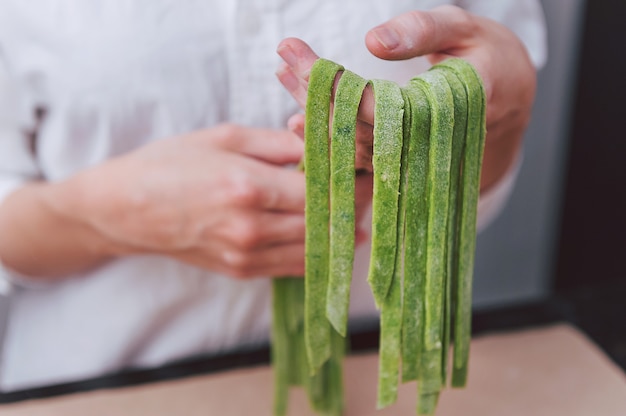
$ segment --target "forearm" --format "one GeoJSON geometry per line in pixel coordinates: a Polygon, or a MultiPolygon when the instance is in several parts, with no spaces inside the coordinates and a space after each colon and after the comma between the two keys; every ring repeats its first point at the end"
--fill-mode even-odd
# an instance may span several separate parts
{"type": "Polygon", "coordinates": [[[303,143],[295,133],[285,130],[251,129],[229,124],[154,142],[137,150],[82,171],[65,181],[53,184],[39,183],[28,185],[9,195],[0,206],[0,258],[7,267],[22,275],[49,279],[67,276],[121,256],[147,254],[167,256],[206,269],[237,277],[300,275],[304,265],[304,179],[302,172],[283,168],[302,159],[303,143]]]}
{"type": "Polygon", "coordinates": [[[57,279],[95,266],[114,256],[117,248],[93,228],[78,219],[76,214],[64,208],[75,205],[71,199],[81,194],[72,180],[58,183],[32,183],[21,188],[9,195],[0,206],[0,258],[3,264],[11,270],[32,278],[49,279],[57,279]]]}

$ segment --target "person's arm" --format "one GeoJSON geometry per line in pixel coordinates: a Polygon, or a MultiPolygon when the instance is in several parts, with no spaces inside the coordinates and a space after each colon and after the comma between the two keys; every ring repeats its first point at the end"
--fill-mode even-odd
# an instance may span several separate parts
{"type": "Polygon", "coordinates": [[[70,185],[65,183],[59,184],[49,184],[42,182],[26,183],[7,196],[0,207],[0,257],[4,266],[11,271],[21,275],[54,277],[68,274],[91,267],[112,255],[114,246],[75,219],[58,210],[54,205],[54,201],[62,194],[75,198],[70,185]]]}
{"type": "Polygon", "coordinates": [[[298,163],[303,151],[302,141],[296,135],[288,131],[254,129],[232,126],[219,127],[159,141],[80,173],[60,183],[31,183],[19,188],[7,196],[0,205],[0,258],[6,267],[31,279],[61,277],[95,266],[112,257],[130,254],[160,254],[236,277],[301,274],[303,269],[304,201],[304,181],[302,173],[284,168],[283,164],[298,163]]]}
{"type": "MultiPolygon", "coordinates": [[[[487,96],[487,136],[484,155],[481,182],[481,191],[489,189],[510,171],[520,151],[523,133],[529,120],[536,84],[536,71],[523,44],[513,32],[493,20],[475,15],[454,6],[442,6],[429,11],[415,11],[398,16],[368,32],[365,44],[373,54],[383,59],[392,60],[408,59],[418,56],[426,56],[432,64],[452,56],[464,58],[475,66],[483,79],[487,96]]],[[[302,106],[306,99],[306,82],[309,69],[318,56],[303,42],[293,38],[282,41],[277,51],[285,61],[278,74],[280,80],[302,106]]],[[[366,125],[371,125],[373,118],[373,100],[371,92],[366,91],[361,104],[359,118],[366,125]]],[[[366,142],[362,147],[370,148],[371,137],[365,127],[360,134],[360,139],[366,142]]],[[[367,164],[361,168],[372,169],[367,164]]]]}

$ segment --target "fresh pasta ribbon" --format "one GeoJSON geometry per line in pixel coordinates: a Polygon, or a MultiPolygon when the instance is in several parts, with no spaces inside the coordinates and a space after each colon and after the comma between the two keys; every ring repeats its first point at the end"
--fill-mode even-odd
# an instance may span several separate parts
{"type": "Polygon", "coordinates": [[[401,88],[393,82],[382,80],[368,81],[328,60],[318,59],[311,69],[305,119],[306,235],[305,240],[306,274],[304,279],[274,279],[272,362],[275,372],[274,415],[286,415],[289,386],[304,386],[313,409],[322,414],[340,416],[343,410],[342,360],[345,354],[355,229],[355,142],[358,108],[364,88],[371,82],[375,102],[373,153],[372,247],[368,279],[375,301],[381,312],[378,393],[377,407],[383,408],[396,402],[399,382],[418,381],[418,414],[434,414],[441,390],[449,383],[454,387],[462,387],[467,383],[469,350],[471,335],[471,303],[476,234],[476,217],[485,134],[486,100],[481,78],[473,67],[463,59],[451,58],[436,65],[401,88]],[[331,96],[338,76],[331,118],[331,96]],[[447,359],[450,346],[453,350],[451,367],[447,359]]]}
{"type": "Polygon", "coordinates": [[[330,219],[329,276],[326,301],[326,316],[337,332],[345,337],[347,333],[347,329],[350,287],[353,269],[355,242],[355,175],[356,127],[359,105],[367,80],[350,71],[344,70],[337,85],[333,108],[330,161],[330,219]]]}

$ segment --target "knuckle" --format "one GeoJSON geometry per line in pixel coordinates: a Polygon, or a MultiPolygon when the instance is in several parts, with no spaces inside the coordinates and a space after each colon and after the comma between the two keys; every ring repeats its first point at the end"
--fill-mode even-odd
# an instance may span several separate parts
{"type": "Polygon", "coordinates": [[[235,278],[243,279],[250,276],[251,262],[250,257],[245,252],[237,250],[226,250],[222,253],[223,261],[228,271],[228,274],[235,278]]]}
{"type": "Polygon", "coordinates": [[[450,22],[455,26],[460,28],[464,28],[468,34],[474,33],[478,28],[476,22],[471,13],[460,7],[455,5],[445,5],[441,8],[446,13],[448,17],[450,22]]]}
{"type": "Polygon", "coordinates": [[[437,13],[418,11],[414,11],[407,13],[410,19],[407,23],[419,30],[420,36],[426,39],[437,39],[446,34],[440,32],[446,32],[453,27],[457,30],[469,35],[477,31],[476,22],[472,15],[461,7],[454,5],[443,5],[436,8],[437,13]]]}
{"type": "Polygon", "coordinates": [[[465,18],[470,15],[466,10],[459,6],[450,4],[442,5],[437,9],[450,18],[460,19],[465,18]]]}
{"type": "Polygon", "coordinates": [[[422,11],[413,11],[408,13],[409,21],[406,23],[412,27],[417,28],[423,37],[429,39],[436,34],[437,27],[436,22],[434,18],[430,13],[426,13],[422,11]]]}
{"type": "Polygon", "coordinates": [[[448,4],[444,5],[440,5],[439,10],[446,13],[450,15],[457,15],[464,14],[466,13],[464,9],[456,5],[448,4]]]}
{"type": "Polygon", "coordinates": [[[243,172],[240,172],[232,177],[229,188],[230,198],[233,204],[233,205],[241,207],[255,207],[259,205],[262,199],[262,191],[260,190],[252,176],[243,172]]]}
{"type": "Polygon", "coordinates": [[[232,237],[234,245],[240,249],[245,250],[252,250],[259,246],[262,242],[262,235],[259,228],[259,222],[254,219],[252,215],[244,215],[239,217],[236,223],[232,228],[232,237]]]}
{"type": "Polygon", "coordinates": [[[240,137],[240,127],[234,124],[230,123],[224,123],[215,127],[213,137],[216,144],[222,147],[231,146],[235,144],[238,137],[240,137]]]}
{"type": "Polygon", "coordinates": [[[226,138],[232,137],[237,135],[239,128],[236,124],[230,123],[224,123],[217,126],[217,134],[223,137],[226,138]]]}

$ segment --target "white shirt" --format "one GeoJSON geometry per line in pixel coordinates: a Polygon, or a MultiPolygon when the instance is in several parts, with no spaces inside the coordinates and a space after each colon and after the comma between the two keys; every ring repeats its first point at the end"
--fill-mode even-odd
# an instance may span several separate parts
{"type": "MultiPolygon", "coordinates": [[[[304,39],[319,55],[336,61],[367,78],[384,78],[403,83],[428,67],[424,59],[389,63],[370,56],[363,43],[366,31],[396,15],[415,8],[427,8],[455,1],[425,0],[366,1],[362,0],[240,0],[236,1],[152,0],[117,1],[93,0],[20,1],[0,0],[0,201],[23,183],[37,179],[60,181],[85,168],[156,140],[227,121],[250,126],[284,127],[289,116],[300,110],[273,75],[280,60],[274,51],[280,40],[291,35],[304,39]]],[[[0,376],[0,386],[4,391],[91,377],[130,366],[155,366],[187,356],[255,345],[268,340],[270,316],[270,280],[263,278],[239,281],[159,256],[136,256],[116,260],[94,270],[52,285],[32,287],[22,278],[13,290],[0,376]]],[[[545,56],[543,22],[538,3],[530,0],[458,0],[459,5],[505,23],[521,37],[538,66],[545,56]]],[[[351,317],[377,316],[365,279],[369,246],[357,249],[351,317]]],[[[497,212],[511,187],[513,174],[481,202],[481,221],[497,212]]],[[[6,270],[5,278],[16,280],[6,270]]]]}

